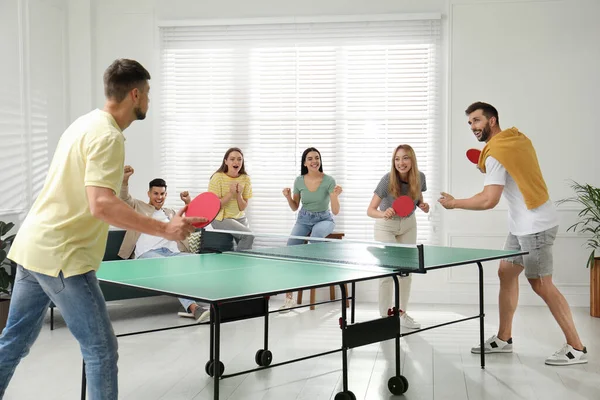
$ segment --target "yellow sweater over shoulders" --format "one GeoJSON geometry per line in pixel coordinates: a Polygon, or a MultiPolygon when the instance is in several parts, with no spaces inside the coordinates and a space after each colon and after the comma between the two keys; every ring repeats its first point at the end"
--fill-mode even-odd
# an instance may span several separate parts
{"type": "Polygon", "coordinates": [[[500,162],[515,181],[524,198],[527,208],[531,210],[541,206],[549,200],[549,195],[547,187],[541,172],[536,153],[530,139],[516,128],[513,127],[502,131],[490,139],[482,151],[479,159],[478,166],[481,171],[485,173],[485,162],[488,156],[491,156],[500,162]]]}

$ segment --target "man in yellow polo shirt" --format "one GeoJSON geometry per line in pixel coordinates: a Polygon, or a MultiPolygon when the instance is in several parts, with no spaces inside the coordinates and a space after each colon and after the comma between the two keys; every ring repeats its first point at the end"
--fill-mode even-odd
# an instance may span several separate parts
{"type": "Polygon", "coordinates": [[[569,365],[587,363],[587,350],[579,338],[567,301],[552,281],[553,267],[553,245],[558,229],[558,218],[539,166],[535,150],[529,138],[514,127],[504,130],[500,129],[498,113],[494,106],[478,101],[467,108],[466,113],[471,130],[479,141],[486,143],[478,163],[479,170],[486,174],[483,191],[468,199],[456,199],[447,193],[442,192],[439,202],[446,209],[485,210],[494,208],[503,195],[508,204],[509,232],[504,249],[528,251],[526,255],[509,258],[500,262],[498,274],[500,279],[499,308],[499,331],[485,342],[483,351],[478,344],[470,350],[474,353],[513,353],[512,324],[518,301],[519,285],[518,278],[523,271],[535,293],[539,295],[548,306],[566,338],[566,344],[544,361],[549,365],[569,365]]]}
{"type": "Polygon", "coordinates": [[[68,327],[79,343],[85,363],[89,398],[93,400],[118,398],[117,365],[117,342],[96,276],[105,249],[109,224],[173,240],[185,240],[195,229],[192,224],[203,219],[183,217],[184,208],[168,224],[136,212],[118,198],[123,175],[125,138],[123,132],[133,121],[144,119],[148,110],[150,73],[135,60],[120,59],[113,62],[104,73],[104,83],[106,102],[103,110],[97,109],[79,118],[68,127],[58,143],[44,186],[19,230],[7,257],[18,264],[7,324],[0,337],[0,399],[3,395],[20,360],[26,355],[38,336],[47,310],[51,301],[59,308],[68,327]]]}

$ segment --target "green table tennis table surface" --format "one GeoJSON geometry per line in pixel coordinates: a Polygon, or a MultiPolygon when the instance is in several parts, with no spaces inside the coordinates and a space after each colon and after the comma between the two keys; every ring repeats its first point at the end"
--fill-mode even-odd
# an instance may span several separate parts
{"type": "MultiPolygon", "coordinates": [[[[419,268],[417,248],[396,247],[373,244],[344,243],[340,241],[263,249],[254,251],[183,255],[173,257],[103,262],[97,273],[98,279],[104,282],[150,290],[159,293],[209,302],[249,298],[257,296],[282,292],[378,278],[392,275],[399,272],[415,272],[419,268]]],[[[519,253],[511,251],[424,246],[425,269],[466,264],[502,258],[519,253]]]]}

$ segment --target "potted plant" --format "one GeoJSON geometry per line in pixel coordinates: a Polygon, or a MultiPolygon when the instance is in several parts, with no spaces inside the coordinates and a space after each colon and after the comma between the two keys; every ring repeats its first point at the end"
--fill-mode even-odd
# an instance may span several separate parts
{"type": "Polygon", "coordinates": [[[579,213],[577,222],[568,228],[567,231],[571,230],[590,236],[586,243],[586,247],[592,250],[585,265],[590,267],[590,314],[595,317],[600,317],[600,255],[596,257],[595,251],[600,249],[600,188],[595,187],[588,184],[582,184],[572,181],[571,187],[574,191],[575,195],[566,199],[560,200],[558,204],[570,202],[575,203],[583,207],[579,213]]]}
{"type": "Polygon", "coordinates": [[[12,243],[16,235],[13,235],[5,237],[14,226],[14,223],[6,223],[0,220],[0,331],[5,327],[10,303],[10,293],[9,288],[11,288],[14,281],[14,276],[8,272],[14,270],[15,266],[14,262],[6,258],[9,247],[12,243]],[[6,270],[6,267],[10,267],[9,271],[6,270]]]}

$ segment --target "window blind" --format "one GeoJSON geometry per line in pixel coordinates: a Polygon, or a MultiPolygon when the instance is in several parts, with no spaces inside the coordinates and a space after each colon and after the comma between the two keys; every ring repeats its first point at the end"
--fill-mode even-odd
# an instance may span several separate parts
{"type": "MultiPolygon", "coordinates": [[[[316,147],[321,152],[324,172],[334,177],[344,191],[340,197],[341,211],[335,218],[337,231],[343,231],[349,239],[372,240],[374,220],[365,214],[379,179],[391,169],[393,151],[398,144],[410,144],[416,151],[419,169],[426,175],[428,190],[423,197],[433,206],[439,188],[440,172],[435,161],[440,155],[439,113],[439,59],[440,21],[436,19],[349,22],[285,23],[196,26],[164,26],[160,28],[161,46],[160,132],[162,174],[175,191],[190,190],[193,195],[206,191],[210,176],[219,167],[226,149],[234,146],[243,149],[247,171],[252,179],[254,195],[246,213],[253,229],[257,233],[289,234],[296,218],[281,193],[283,188],[292,187],[295,177],[300,174],[301,154],[306,147],[316,147]]],[[[418,242],[436,244],[435,219],[417,210],[418,242]]],[[[178,206],[177,196],[170,196],[172,206],[178,206]]]]}

